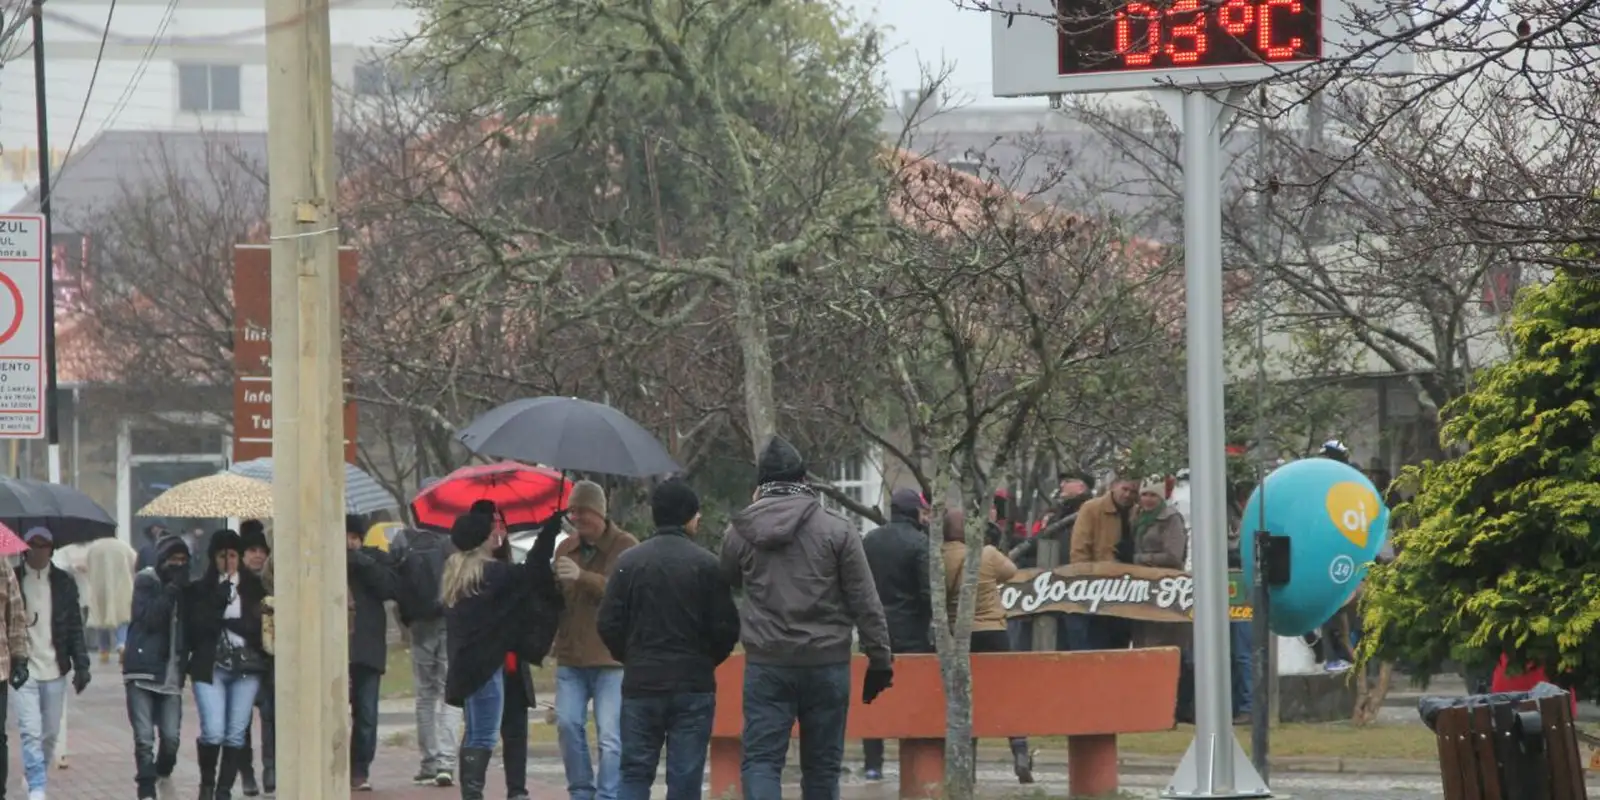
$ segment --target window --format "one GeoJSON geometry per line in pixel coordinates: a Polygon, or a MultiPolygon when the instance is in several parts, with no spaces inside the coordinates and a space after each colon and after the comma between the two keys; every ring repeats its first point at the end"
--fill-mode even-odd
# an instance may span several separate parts
{"type": "Polygon", "coordinates": [[[356,64],[353,71],[351,88],[357,96],[372,96],[388,94],[411,93],[421,91],[424,87],[424,82],[413,72],[395,64],[377,60],[356,64]]]}
{"type": "MultiPolygon", "coordinates": [[[[883,473],[880,452],[874,447],[866,455],[838,460],[830,464],[825,474],[836,488],[856,502],[869,507],[882,509],[883,473]]],[[[824,504],[832,510],[858,521],[863,534],[877,525],[871,519],[857,516],[851,511],[824,497],[824,504]]]]}
{"type": "Polygon", "coordinates": [[[236,112],[241,110],[241,71],[239,65],[203,64],[178,64],[179,109],[186,112],[236,112]]]}

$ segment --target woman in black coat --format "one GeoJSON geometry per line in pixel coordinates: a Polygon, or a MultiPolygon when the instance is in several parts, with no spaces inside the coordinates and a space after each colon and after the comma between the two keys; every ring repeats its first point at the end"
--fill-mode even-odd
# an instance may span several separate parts
{"type": "Polygon", "coordinates": [[[459,757],[462,800],[482,800],[490,760],[503,720],[507,655],[514,653],[519,663],[536,664],[543,660],[553,640],[563,602],[552,571],[551,558],[564,514],[558,513],[545,523],[524,563],[514,566],[493,557],[506,535],[490,514],[468,513],[455,520],[450,536],[457,552],[447,559],[441,581],[449,657],[446,680],[446,703],[463,708],[465,729],[459,757]]]}
{"type": "Polygon", "coordinates": [[[270,664],[265,656],[261,638],[262,602],[267,592],[259,577],[247,569],[241,569],[241,538],[235,531],[224,529],[213,533],[208,546],[208,565],[202,578],[188,587],[185,596],[185,627],[188,649],[188,674],[192,681],[201,730],[197,744],[201,781],[200,800],[230,800],[233,785],[244,759],[245,733],[253,717],[254,702],[270,664]]]}

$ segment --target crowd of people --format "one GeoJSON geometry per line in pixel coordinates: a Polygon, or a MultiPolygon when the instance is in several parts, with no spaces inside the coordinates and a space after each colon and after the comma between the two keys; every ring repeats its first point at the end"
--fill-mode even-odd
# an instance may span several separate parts
{"type": "MultiPolygon", "coordinates": [[[[680,478],[659,483],[649,495],[653,532],[642,541],[613,521],[604,488],[586,480],[573,484],[565,506],[540,524],[529,554],[518,563],[505,517],[492,501],[478,501],[445,531],[405,529],[382,548],[366,545],[367,519],[346,518],[352,790],[367,791],[377,746],[379,686],[388,662],[389,603],[409,634],[420,764],[414,783],[457,788],[463,800],[483,799],[494,750],[500,747],[508,800],[527,800],[528,712],[536,704],[531,670],[553,656],[556,676],[555,721],[569,797],[579,800],[647,799],[664,756],[668,798],[700,798],[715,711],[716,669],[741,644],[745,653],[741,782],[749,800],[779,800],[791,737],[798,726],[802,798],[838,798],[851,700],[870,703],[893,685],[893,654],[935,652],[935,625],[953,625],[967,550],[961,511],[935,512],[915,489],[893,491],[888,522],[862,537],[854,524],[824,507],[797,449],[775,436],[758,457],[753,501],[733,516],[717,553],[701,544],[700,497],[680,478]],[[943,560],[948,607],[933,609],[929,561],[943,560]],[[852,687],[850,662],[857,651],[868,661],[862,686],[852,687]],[[944,535],[936,553],[928,533],[936,523],[944,535]]],[[[24,562],[6,575],[0,672],[13,688],[0,701],[15,708],[31,800],[42,800],[61,736],[68,683],[80,693],[89,682],[92,641],[106,661],[119,656],[132,737],[138,798],[175,797],[170,778],[180,757],[183,692],[189,683],[200,720],[195,745],[201,800],[231,800],[236,784],[245,797],[276,790],[272,551],[264,524],[248,519],[238,529],[179,535],[152,526],[137,551],[113,538],[92,543],[64,569],[52,562],[54,537],[46,527],[28,530],[24,562]]],[[[1008,623],[999,590],[1021,567],[1034,566],[1036,542],[1057,536],[1066,563],[1114,562],[1180,569],[1186,564],[1188,529],[1164,479],[1114,476],[1099,497],[1089,476],[1069,472],[1048,515],[1021,537],[1011,496],[997,491],[977,569],[971,652],[1029,649],[1024,627],[1008,623]]],[[[1064,650],[1188,644],[1189,627],[1073,613],[1059,619],[1058,643],[1064,650]]],[[[1026,738],[1009,742],[1018,781],[1033,782],[1032,754],[1026,738]]],[[[864,741],[865,777],[882,779],[884,743],[864,741]]],[[[1236,691],[1237,712],[1248,711],[1249,693],[1236,691]]]]}

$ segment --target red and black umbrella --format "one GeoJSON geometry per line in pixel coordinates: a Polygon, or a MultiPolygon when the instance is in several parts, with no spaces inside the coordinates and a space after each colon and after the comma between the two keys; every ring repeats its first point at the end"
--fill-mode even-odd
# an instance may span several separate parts
{"type": "Polygon", "coordinates": [[[571,485],[562,474],[554,470],[507,461],[493,464],[469,466],[456,470],[420,492],[411,503],[412,514],[420,527],[448,531],[458,516],[468,512],[474,503],[481,500],[493,501],[503,517],[508,530],[514,532],[538,527],[557,511],[565,508],[571,485]]]}

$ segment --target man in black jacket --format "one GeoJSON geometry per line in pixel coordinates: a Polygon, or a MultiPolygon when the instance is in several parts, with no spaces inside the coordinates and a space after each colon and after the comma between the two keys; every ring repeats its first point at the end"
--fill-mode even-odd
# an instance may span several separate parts
{"type": "Polygon", "coordinates": [[[66,675],[71,671],[73,688],[80,694],[90,681],[90,664],[84,635],[82,610],[75,580],[66,572],[51,563],[55,540],[51,531],[41,526],[27,531],[23,540],[30,546],[23,564],[17,568],[17,577],[29,618],[30,655],[27,682],[12,692],[18,728],[22,741],[22,759],[30,795],[43,796],[65,705],[66,675]]]}
{"type": "Polygon", "coordinates": [[[371,791],[370,766],[376,755],[379,694],[380,685],[387,663],[387,614],[383,603],[395,597],[397,577],[386,553],[376,548],[362,546],[367,521],[361,515],[347,515],[346,520],[348,593],[353,612],[349,638],[350,678],[350,699],[352,715],[351,756],[351,787],[358,791],[371,791]]]}
{"type": "MultiPolygon", "coordinates": [[[[931,636],[932,617],[927,527],[931,517],[929,505],[916,489],[904,488],[892,492],[890,507],[890,522],[865,534],[863,547],[886,618],[893,653],[931,653],[935,651],[931,636]]],[[[881,780],[884,755],[883,740],[869,739],[863,741],[865,776],[868,780],[881,780]]]]}
{"type": "Polygon", "coordinates": [[[189,581],[190,552],[182,536],[167,535],[155,543],[152,556],[154,564],[139,571],[135,578],[131,617],[123,657],[122,669],[128,716],[134,739],[136,793],[139,800],[154,800],[157,796],[157,782],[169,779],[176,762],[180,741],[184,668],[182,656],[184,651],[181,597],[189,581]]]}
{"type": "Polygon", "coordinates": [[[715,708],[715,668],[729,656],[739,640],[740,624],[730,585],[721,577],[717,558],[689,539],[699,531],[699,499],[683,481],[668,480],[653,490],[651,501],[655,535],[621,555],[607,585],[599,612],[598,632],[607,649],[623,666],[621,721],[622,755],[619,800],[649,800],[663,744],[666,749],[666,783],[668,800],[699,800],[715,708]]]}

